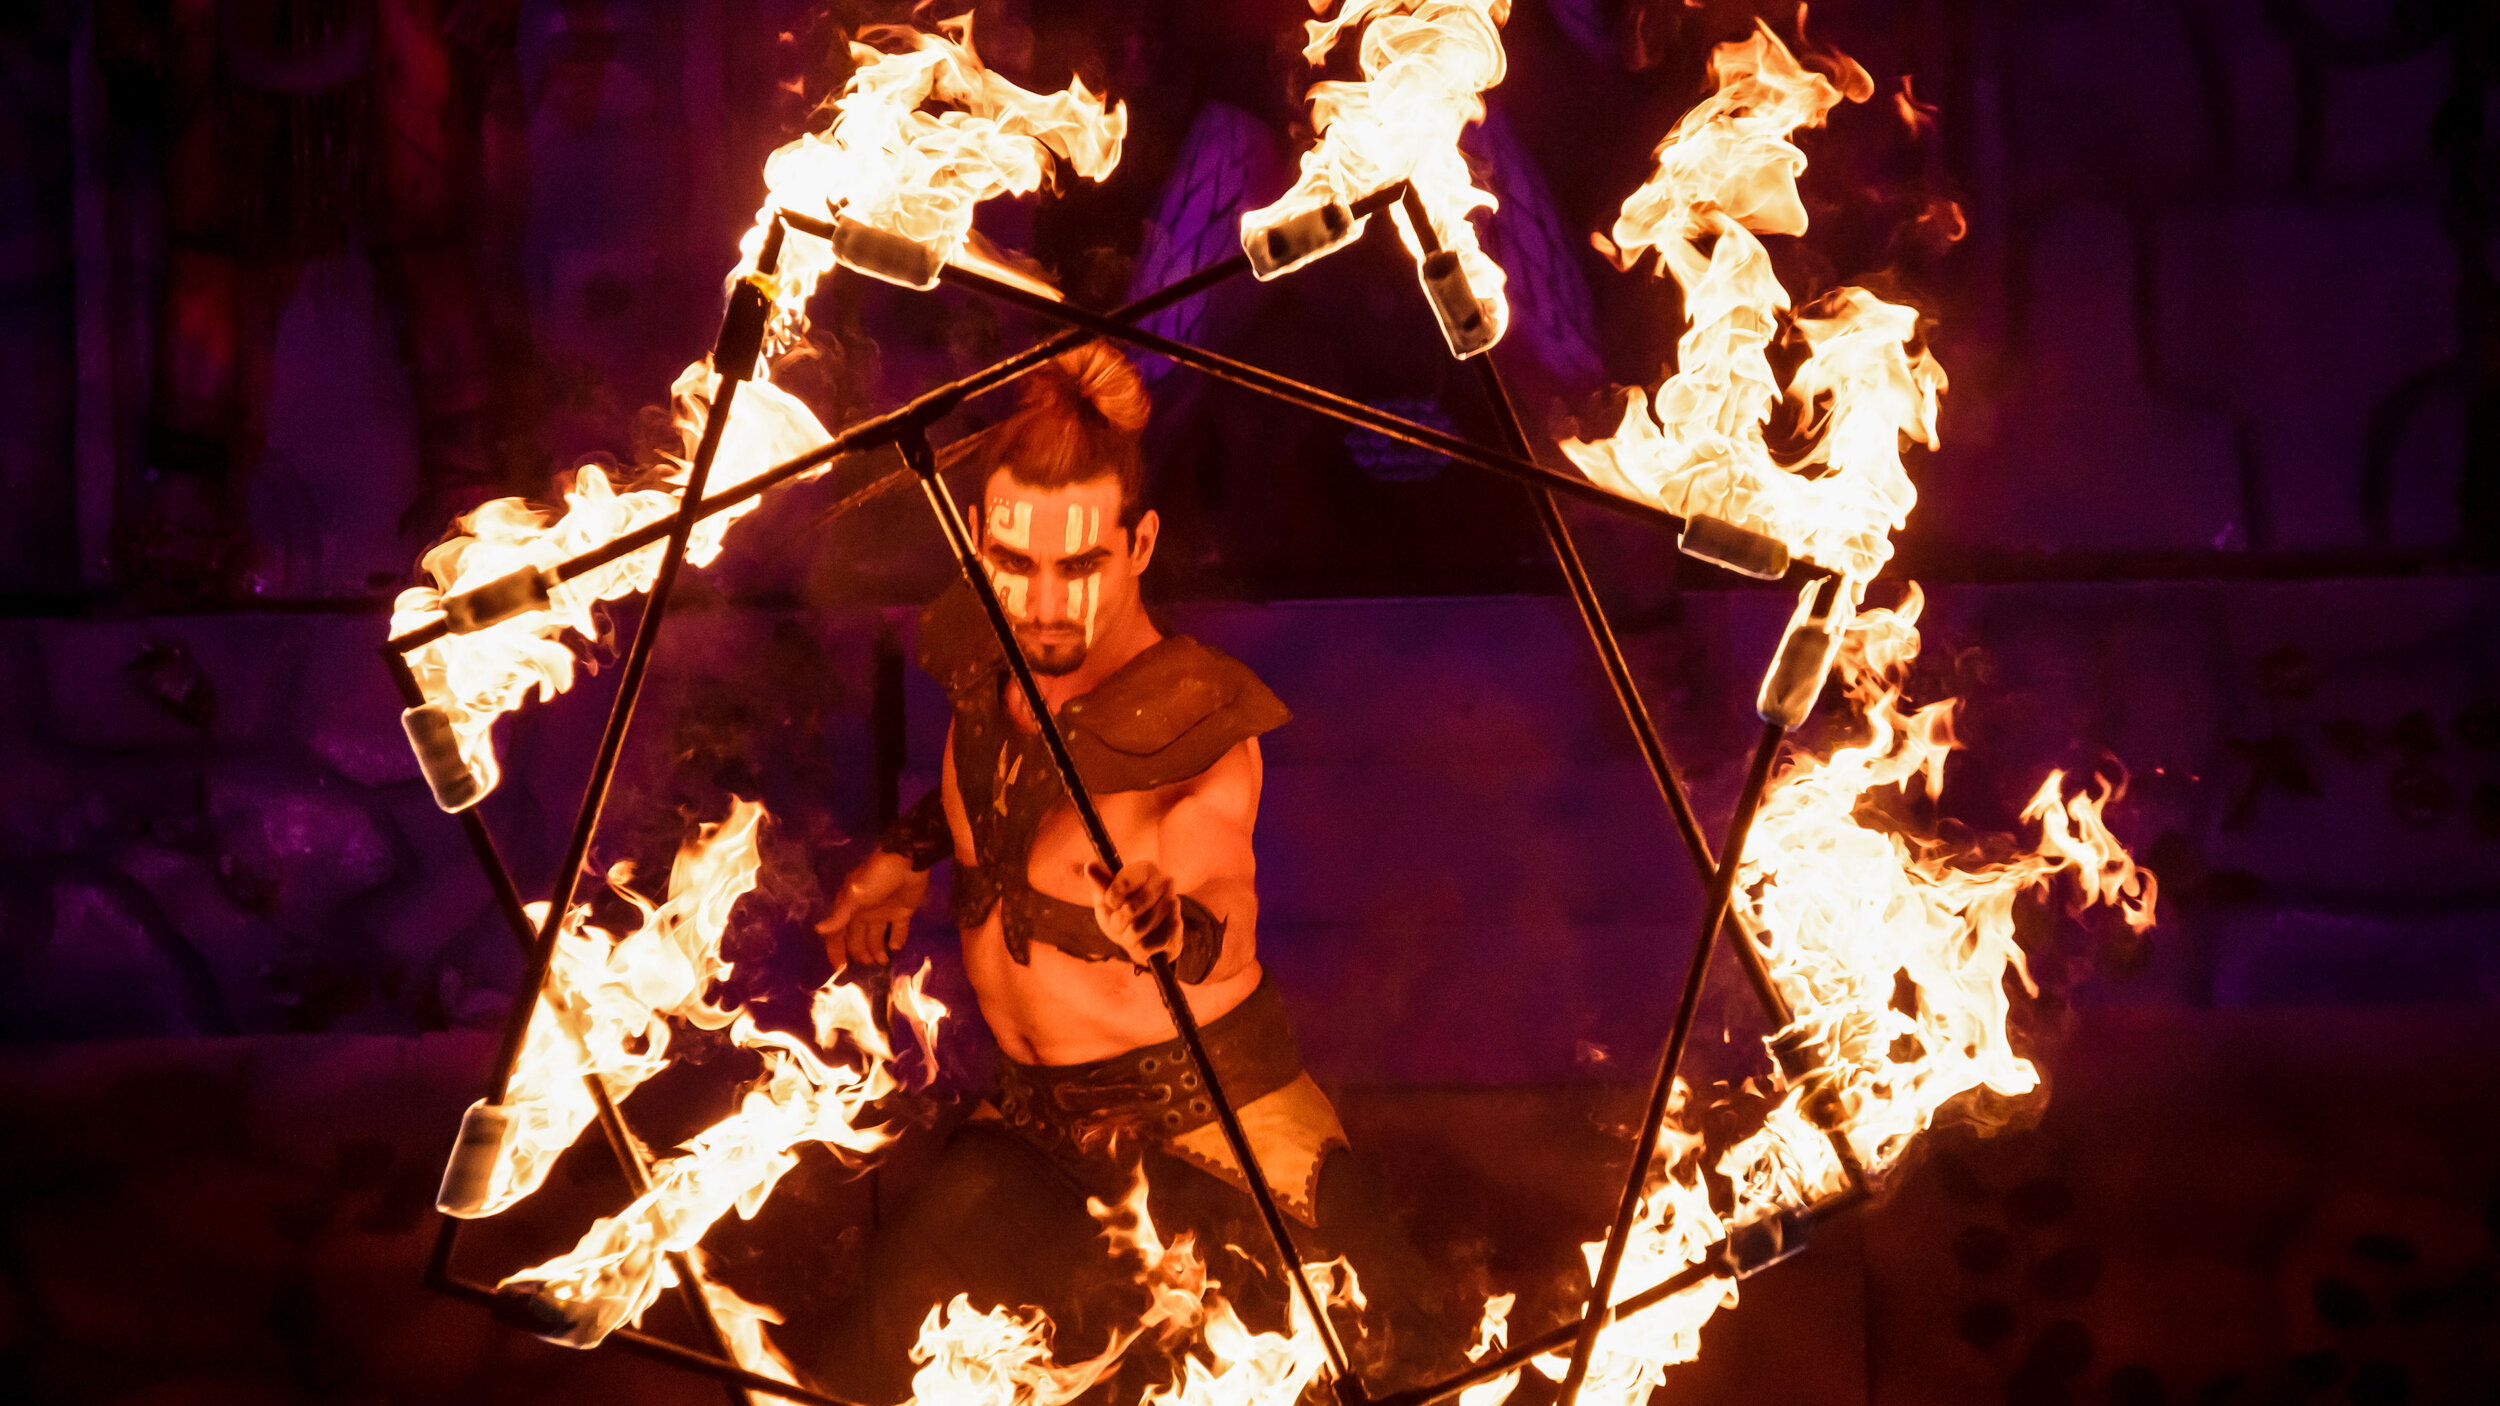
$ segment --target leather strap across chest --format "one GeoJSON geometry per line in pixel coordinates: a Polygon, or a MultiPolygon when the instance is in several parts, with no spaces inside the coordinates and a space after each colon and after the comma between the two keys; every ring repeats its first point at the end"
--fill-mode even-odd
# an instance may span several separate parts
{"type": "Polygon", "coordinates": [[[1015,725],[997,689],[992,688],[988,706],[958,704],[955,715],[954,760],[957,782],[980,863],[957,866],[950,905],[959,927],[973,927],[985,920],[994,905],[1001,907],[1002,928],[1011,958],[1028,965],[1035,940],[1090,962],[1125,958],[1125,954],[1102,933],[1091,909],[1035,890],[1029,880],[1032,847],[1042,821],[1065,795],[1040,735],[1015,725]]]}
{"type": "MultiPolygon", "coordinates": [[[[951,907],[959,926],[976,926],[997,906],[1011,957],[1026,964],[1035,941],[1091,962],[1126,958],[1101,932],[1089,907],[1039,893],[1030,884],[1031,847],[1044,819],[1067,799],[1039,734],[1017,725],[1007,709],[1007,667],[968,589],[958,586],[929,608],[921,625],[920,663],[949,692],[955,713],[952,762],[978,862],[957,867],[951,907]]],[[[1199,776],[1239,743],[1290,721],[1290,712],[1247,667],[1185,636],[1169,634],[1083,694],[1055,713],[1080,776],[1095,795],[1156,789],[1199,776]]]]}

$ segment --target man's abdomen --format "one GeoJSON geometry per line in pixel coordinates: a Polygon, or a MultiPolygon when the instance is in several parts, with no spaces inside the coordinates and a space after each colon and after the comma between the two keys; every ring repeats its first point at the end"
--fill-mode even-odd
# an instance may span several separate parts
{"type": "MultiPolygon", "coordinates": [[[[1030,966],[1017,963],[1008,954],[995,911],[982,925],[962,931],[963,956],[981,1011],[1003,1053],[1027,1064],[1063,1065],[1087,1063],[1174,1038],[1176,1033],[1151,977],[1122,962],[1087,962],[1038,943],[1030,949],[1030,966]]],[[[1256,989],[1263,973],[1255,961],[1222,980],[1185,988],[1193,1014],[1202,1025],[1228,1014],[1256,989]]]]}

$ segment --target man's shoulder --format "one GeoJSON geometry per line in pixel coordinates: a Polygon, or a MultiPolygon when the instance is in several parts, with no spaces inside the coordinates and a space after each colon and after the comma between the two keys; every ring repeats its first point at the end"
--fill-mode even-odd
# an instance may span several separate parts
{"type": "Polygon", "coordinates": [[[1290,711],[1247,665],[1186,635],[1170,635],[1155,643],[1092,690],[1060,709],[1072,753],[1088,783],[1103,791],[1144,790],[1174,784],[1202,774],[1232,749],[1291,720],[1290,711]]]}
{"type": "Polygon", "coordinates": [[[1005,661],[982,609],[971,590],[958,581],[924,609],[919,620],[916,651],[920,667],[953,698],[963,698],[1006,669],[1005,661]]]}
{"type": "MultiPolygon", "coordinates": [[[[1247,665],[1184,634],[1163,637],[1057,713],[1073,757],[1090,788],[1102,792],[1146,790],[1174,784],[1201,774],[1233,748],[1290,721],[1290,711],[1247,665]]],[[[1006,663],[983,611],[969,589],[958,586],[945,593],[921,615],[917,653],[922,667],[961,707],[993,701],[1006,663]]]]}

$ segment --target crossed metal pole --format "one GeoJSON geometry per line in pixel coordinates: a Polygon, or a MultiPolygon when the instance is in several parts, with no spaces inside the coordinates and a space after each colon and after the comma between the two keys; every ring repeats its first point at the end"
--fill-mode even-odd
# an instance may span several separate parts
{"type": "MultiPolygon", "coordinates": [[[[1539,463],[1491,357],[1475,357],[1478,379],[1503,442],[1498,450],[1139,326],[1141,320],[1251,270],[1250,259],[1237,254],[1110,313],[1097,313],[949,264],[939,280],[1065,324],[1065,332],[833,435],[825,444],[708,497],[704,492],[738,386],[758,365],[769,304],[759,277],[735,285],[712,360],[719,379],[675,514],[547,568],[527,567],[444,600],[442,617],[388,640],[382,651],[410,708],[426,702],[406,657],[447,634],[473,631],[547,604],[554,586],[660,542],[664,553],[629,651],[546,916],[534,926],[488,828],[473,807],[458,815],[508,926],[526,951],[528,971],[503,1033],[488,1101],[502,1104],[542,993],[563,914],[572,904],[694,523],[846,455],[889,448],[902,460],[872,459],[845,484],[839,512],[916,478],[968,585],[976,595],[1098,859],[1115,875],[1122,862],[998,600],[926,435],[930,426],[969,399],[1010,383],[1071,348],[1098,338],[1116,339],[1229,383],[1523,483],[1622,711],[1705,890],[1704,917],[1586,1310],[1580,1317],[1438,1382],[1376,1399],[1376,1406],[1425,1406],[1568,1344],[1574,1351],[1558,1404],[1572,1406],[1604,1328],[1713,1277],[1745,1277],[1799,1250],[1814,1222],[1867,1200],[1867,1178],[1842,1134],[1829,1133],[1849,1185],[1834,1197],[1741,1227],[1682,1272],[1616,1303],[1612,1297],[1743,851],[1784,733],[1801,718],[1821,678],[1817,654],[1809,686],[1784,719],[1765,721],[1720,856],[1714,857],[1556,502],[1558,492],[1675,531],[1685,552],[1754,577],[1817,582],[1818,619],[1828,615],[1841,578],[1768,539],[1707,518],[1684,518],[1539,463]]],[[[1153,955],[1148,970],[1210,1101],[1297,1302],[1322,1342],[1335,1391],[1347,1406],[1371,1401],[1312,1282],[1167,955],[1153,955]]],[[[689,1255],[670,1259],[703,1350],[627,1327],[608,1336],[635,1351],[715,1376],[739,1404],[756,1392],[827,1406],[849,1406],[838,1398],[754,1372],[731,1358],[689,1255]]],[[[431,1288],[495,1307],[501,1317],[533,1329],[525,1301],[461,1277],[452,1268],[461,1221],[446,1216],[427,1270],[431,1288]]],[[[648,1187],[649,1161],[597,1074],[584,1070],[601,1131],[636,1194],[648,1187]]],[[[1355,221],[1403,201],[1427,259],[1442,253],[1418,196],[1402,182],[1343,207],[1355,221]]],[[[1741,934],[1732,945],[1774,1032],[1792,1023],[1758,946],[1741,934]]],[[[777,213],[759,260],[759,275],[772,273],[787,229],[832,240],[837,223],[787,211],[777,213]]],[[[1789,1076],[1811,1067],[1815,1052],[1795,1041],[1773,1043],[1789,1076]]]]}

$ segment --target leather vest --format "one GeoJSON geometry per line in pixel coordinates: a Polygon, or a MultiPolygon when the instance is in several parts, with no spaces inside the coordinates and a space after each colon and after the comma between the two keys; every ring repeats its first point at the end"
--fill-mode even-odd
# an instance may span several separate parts
{"type": "MultiPolygon", "coordinates": [[[[1039,893],[1029,881],[1032,846],[1042,821],[1067,798],[1040,734],[1018,726],[1008,709],[1006,689],[1013,686],[1005,661],[969,588],[958,585],[929,608],[921,623],[919,662],[947,691],[954,706],[952,762],[978,862],[957,865],[952,892],[953,917],[962,928],[978,926],[996,906],[1010,956],[1025,965],[1037,941],[1087,961],[1126,960],[1126,954],[1102,934],[1090,907],[1039,893]]],[[[1283,725],[1291,714],[1246,666],[1185,636],[1167,635],[1055,714],[1085,786],[1096,795],[1161,788],[1200,775],[1239,743],[1283,725]]]]}

